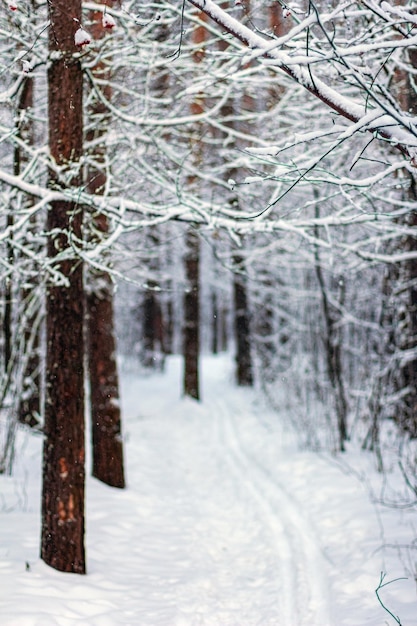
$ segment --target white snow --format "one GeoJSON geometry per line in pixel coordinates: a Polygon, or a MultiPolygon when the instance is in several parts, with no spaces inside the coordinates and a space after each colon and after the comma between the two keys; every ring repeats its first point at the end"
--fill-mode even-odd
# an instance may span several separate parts
{"type": "Polygon", "coordinates": [[[74,35],[74,42],[76,46],[82,47],[87,45],[91,43],[91,37],[87,31],[81,27],[79,28],[78,28],[74,35]]]}
{"type": "Polygon", "coordinates": [[[416,624],[417,608],[415,583],[407,569],[415,566],[413,509],[393,510],[371,502],[363,475],[365,466],[376,486],[381,477],[372,472],[373,455],[351,451],[339,458],[301,449],[284,409],[279,415],[268,408],[255,391],[234,387],[231,357],[204,357],[202,403],[180,398],[181,359],[169,359],[166,373],[145,375],[131,367],[122,371],[122,404],[124,411],[128,489],[114,490],[89,477],[87,483],[87,577],[63,574],[47,567],[38,557],[40,528],[39,517],[41,457],[41,437],[22,431],[19,436],[14,477],[0,476],[0,625],[5,626],[377,626],[396,623],[379,604],[374,593],[383,571],[389,580],[409,576],[381,589],[382,600],[405,626],[416,624]]]}
{"type": "Polygon", "coordinates": [[[111,15],[106,12],[104,12],[102,18],[102,24],[103,28],[110,30],[112,30],[116,25],[115,19],[114,19],[112,15],[111,15]]]}

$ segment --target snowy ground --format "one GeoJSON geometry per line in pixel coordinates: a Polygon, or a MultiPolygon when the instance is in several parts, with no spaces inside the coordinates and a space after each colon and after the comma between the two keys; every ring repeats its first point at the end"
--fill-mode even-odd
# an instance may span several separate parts
{"type": "Polygon", "coordinates": [[[350,453],[341,460],[298,449],[296,436],[283,417],[266,408],[253,391],[233,388],[230,359],[222,356],[204,359],[203,403],[180,399],[180,361],[170,360],[167,373],[143,377],[126,372],[123,384],[128,490],[118,492],[89,478],[87,488],[87,545],[88,573],[86,577],[58,573],[39,561],[40,437],[20,434],[15,477],[0,477],[0,626],[347,626],[379,626],[398,623],[379,605],[375,592],[382,571],[387,574],[386,581],[407,576],[381,589],[381,599],[404,626],[417,625],[417,598],[414,578],[417,556],[410,545],[415,537],[415,511],[387,509],[370,500],[366,483],[360,478],[366,467],[368,473],[373,464],[371,456],[350,453]]]}

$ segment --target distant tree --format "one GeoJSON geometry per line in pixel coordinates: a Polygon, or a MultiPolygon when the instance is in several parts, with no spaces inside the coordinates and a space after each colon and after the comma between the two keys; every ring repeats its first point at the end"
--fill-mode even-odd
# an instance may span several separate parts
{"type": "MultiPolygon", "coordinates": [[[[22,374],[22,386],[17,413],[20,422],[33,426],[38,425],[40,417],[41,371],[42,367],[40,355],[41,345],[39,324],[37,322],[38,312],[40,305],[34,306],[30,302],[32,298],[37,298],[36,289],[39,281],[35,268],[31,273],[30,281],[26,280],[20,294],[20,307],[24,309],[23,320],[23,330],[26,356],[24,370],[22,374]]],[[[19,98],[17,114],[18,136],[28,146],[33,145],[34,135],[33,127],[32,110],[34,102],[34,81],[33,76],[28,75],[22,86],[22,90],[19,98]]],[[[28,161],[28,156],[20,145],[16,144],[14,152],[14,171],[16,175],[20,175],[28,161]]],[[[38,220],[35,215],[30,221],[26,238],[32,237],[37,227],[38,220]]],[[[25,196],[24,203],[31,205],[31,196],[25,196]]]]}
{"type": "Polygon", "coordinates": [[[252,386],[254,381],[253,375],[250,319],[249,315],[248,296],[246,285],[247,279],[245,273],[243,261],[239,254],[234,255],[235,270],[233,283],[234,297],[234,316],[236,351],[236,380],[238,385],[243,386],[252,386]]]}
{"type": "MultiPolygon", "coordinates": [[[[186,232],[185,239],[185,252],[184,257],[186,286],[184,295],[183,348],[184,363],[183,384],[184,395],[200,400],[199,364],[200,348],[200,244],[199,233],[197,227],[189,226],[186,232]]],[[[193,55],[193,61],[195,65],[195,71],[204,57],[207,34],[204,14],[199,14],[199,23],[194,28],[192,33],[193,55]]],[[[203,143],[201,138],[203,125],[197,122],[192,129],[191,143],[193,150],[192,157],[197,170],[203,158],[203,143]]],[[[204,112],[204,98],[203,94],[197,94],[193,99],[190,106],[191,115],[198,116],[204,112]]],[[[195,190],[201,192],[200,183],[197,176],[191,175],[187,183],[195,190]]]]}

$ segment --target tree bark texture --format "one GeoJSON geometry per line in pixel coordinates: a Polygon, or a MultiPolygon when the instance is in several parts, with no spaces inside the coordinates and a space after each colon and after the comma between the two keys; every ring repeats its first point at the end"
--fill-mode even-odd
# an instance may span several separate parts
{"type": "MultiPolygon", "coordinates": [[[[190,226],[186,233],[185,276],[187,284],[184,296],[183,350],[184,360],[184,370],[183,389],[184,395],[200,400],[199,369],[200,337],[200,284],[200,245],[198,229],[190,226]]],[[[200,63],[205,53],[204,45],[207,38],[207,31],[203,23],[193,29],[192,42],[194,46],[193,60],[195,64],[200,63]]],[[[202,130],[201,124],[197,124],[191,142],[194,148],[194,163],[197,168],[203,156],[202,154],[200,138],[202,130]]],[[[199,93],[190,104],[190,111],[192,115],[200,115],[204,110],[204,97],[199,93]]],[[[196,176],[189,176],[189,185],[196,188],[197,182],[196,176]]],[[[207,19],[203,13],[199,13],[199,17],[203,22],[207,19]]]]}
{"type": "MultiPolygon", "coordinates": [[[[121,415],[119,397],[119,387],[114,326],[113,285],[109,273],[104,270],[90,269],[88,275],[87,320],[88,350],[88,369],[90,385],[90,399],[92,446],[92,473],[94,477],[112,487],[125,488],[123,449],[121,431],[121,415]]],[[[91,194],[103,194],[107,183],[106,162],[106,144],[105,139],[109,122],[109,113],[106,105],[93,94],[90,94],[90,105],[88,111],[88,126],[86,138],[90,145],[87,187],[91,194]]],[[[110,85],[111,71],[108,62],[98,61],[92,69],[93,78],[106,83],[102,89],[107,100],[111,100],[111,90],[110,85]]],[[[94,214],[90,220],[94,233],[91,240],[99,244],[102,238],[108,233],[109,227],[107,217],[102,214],[94,214]]],[[[106,36],[101,24],[102,16],[101,11],[90,11],[91,23],[90,33],[96,41],[106,36]]],[[[119,3],[106,0],[104,5],[113,6],[119,3]]]]}
{"type": "Polygon", "coordinates": [[[143,302],[143,351],[142,362],[145,367],[159,370],[163,370],[165,353],[164,346],[164,327],[162,313],[162,309],[158,298],[151,288],[157,287],[157,283],[152,282],[149,289],[145,294],[143,302]]]}
{"type": "MultiPolygon", "coordinates": [[[[81,207],[70,201],[56,201],[50,205],[48,213],[48,255],[66,283],[49,284],[47,288],[46,359],[46,385],[43,472],[41,557],[49,565],[60,571],[85,574],[84,523],[84,485],[85,477],[83,335],[83,265],[71,249],[72,241],[81,239],[82,215],[81,207]],[[67,257],[61,261],[60,255],[67,257]]],[[[81,20],[81,0],[51,0],[49,4],[49,43],[50,53],[48,73],[49,135],[50,154],[59,169],[59,174],[51,167],[50,184],[57,187],[78,185],[80,181],[77,165],[82,153],[83,143],[82,104],[82,72],[74,42],[74,34],[79,24],[74,19],[81,20]]]]}
{"type": "MultiPolygon", "coordinates": [[[[234,317],[236,344],[236,381],[239,386],[253,386],[253,374],[251,350],[251,341],[250,324],[247,291],[244,275],[235,273],[233,283],[235,313],[234,317]]],[[[238,266],[242,264],[242,259],[235,257],[235,261],[238,266]]]]}
{"type": "MultiPolygon", "coordinates": [[[[399,264],[396,282],[395,310],[393,314],[395,322],[394,334],[396,346],[399,352],[397,363],[393,376],[395,391],[400,400],[396,404],[394,418],[402,430],[406,432],[413,438],[417,438],[417,262],[414,258],[399,264]]],[[[395,78],[394,89],[404,110],[413,115],[417,113],[416,77],[410,72],[400,71],[395,78]]],[[[415,205],[417,199],[417,177],[410,173],[406,200],[415,205]]],[[[416,253],[417,249],[417,234],[405,236],[401,247],[403,251],[416,253]]],[[[410,210],[403,220],[408,228],[417,232],[417,210],[410,210]]],[[[413,48],[407,51],[409,65],[414,71],[417,67],[417,51],[413,48]]]]}
{"type": "Polygon", "coordinates": [[[183,385],[184,395],[200,400],[199,372],[200,332],[199,283],[199,266],[200,248],[199,233],[189,228],[186,235],[186,246],[185,267],[187,287],[184,297],[184,315],[183,338],[184,370],[184,383],[183,385]]]}
{"type": "Polygon", "coordinates": [[[113,324],[114,319],[112,290],[109,275],[102,275],[102,282],[105,278],[109,284],[100,292],[93,292],[88,295],[89,340],[88,353],[90,384],[93,460],[92,476],[113,487],[120,488],[125,488],[123,452],[123,445],[121,433],[121,418],[119,398],[119,389],[116,356],[116,348],[113,324]]]}

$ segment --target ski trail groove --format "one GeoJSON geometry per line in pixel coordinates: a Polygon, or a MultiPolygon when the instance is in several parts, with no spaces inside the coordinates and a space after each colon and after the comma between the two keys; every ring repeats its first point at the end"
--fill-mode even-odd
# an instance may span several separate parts
{"type": "Polygon", "coordinates": [[[224,450],[227,462],[237,481],[244,482],[247,491],[260,508],[265,523],[269,528],[275,544],[274,548],[280,561],[281,577],[278,588],[280,595],[279,602],[282,608],[284,623],[293,626],[331,626],[329,615],[328,581],[325,574],[327,565],[319,548],[314,533],[305,519],[301,509],[263,464],[245,449],[236,425],[232,407],[225,407],[217,400],[212,414],[217,416],[217,424],[219,440],[224,450]]]}

